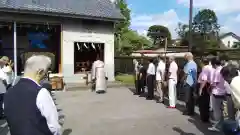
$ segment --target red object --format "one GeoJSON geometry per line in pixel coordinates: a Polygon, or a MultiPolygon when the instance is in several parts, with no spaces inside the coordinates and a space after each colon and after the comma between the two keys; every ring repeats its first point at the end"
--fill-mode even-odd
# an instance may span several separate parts
{"type": "Polygon", "coordinates": [[[167,108],[174,109],[177,107],[168,106],[167,108]]]}

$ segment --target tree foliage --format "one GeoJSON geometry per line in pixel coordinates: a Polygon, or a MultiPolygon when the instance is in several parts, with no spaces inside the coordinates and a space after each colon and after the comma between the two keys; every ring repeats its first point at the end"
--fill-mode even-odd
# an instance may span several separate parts
{"type": "Polygon", "coordinates": [[[120,22],[118,22],[115,26],[115,51],[117,54],[118,55],[129,55],[132,51],[140,49],[143,49],[149,46],[151,46],[151,42],[145,37],[140,35],[136,32],[129,29],[131,17],[130,16],[130,12],[131,12],[125,0],[116,0],[115,3],[116,7],[118,7],[124,17],[124,20],[120,22]]]}
{"type": "Polygon", "coordinates": [[[169,40],[171,40],[171,34],[168,28],[164,26],[160,25],[152,25],[154,26],[150,26],[148,30],[147,36],[151,38],[155,45],[156,44],[157,44],[161,46],[164,46],[164,41],[166,37],[169,40]]]}
{"type": "Polygon", "coordinates": [[[149,48],[152,44],[146,37],[142,36],[141,36],[135,31],[129,30],[123,34],[122,37],[122,42],[123,46],[122,47],[121,54],[128,55],[134,50],[143,49],[149,48]]]}
{"type": "Polygon", "coordinates": [[[184,39],[188,38],[187,37],[187,35],[186,35],[189,30],[189,26],[186,24],[184,24],[180,22],[179,21],[178,26],[175,30],[177,34],[179,37],[179,38],[184,39]]]}
{"type": "MultiPolygon", "coordinates": [[[[193,49],[199,50],[198,51],[200,52],[205,49],[208,48],[218,48],[220,43],[218,36],[218,33],[220,29],[218,22],[217,16],[216,16],[215,12],[209,9],[204,9],[200,11],[194,16],[193,23],[192,33],[193,49]]],[[[189,34],[189,26],[185,24],[181,23],[179,23],[177,28],[176,31],[178,35],[181,39],[182,41],[182,45],[184,45],[188,44],[189,34]]]]}
{"type": "Polygon", "coordinates": [[[121,13],[124,17],[124,21],[121,21],[115,24],[115,34],[121,35],[123,33],[127,31],[128,31],[130,25],[130,21],[131,19],[130,14],[131,10],[129,9],[127,4],[125,0],[116,0],[115,3],[118,8],[119,8],[121,13]]]}
{"type": "Polygon", "coordinates": [[[220,28],[218,23],[218,19],[214,11],[209,9],[204,9],[200,11],[199,11],[195,17],[194,15],[193,24],[193,30],[196,32],[206,34],[210,33],[214,33],[219,32],[219,28],[220,28]]]}
{"type": "Polygon", "coordinates": [[[240,42],[234,42],[233,46],[231,47],[233,48],[240,49],[240,42]]]}

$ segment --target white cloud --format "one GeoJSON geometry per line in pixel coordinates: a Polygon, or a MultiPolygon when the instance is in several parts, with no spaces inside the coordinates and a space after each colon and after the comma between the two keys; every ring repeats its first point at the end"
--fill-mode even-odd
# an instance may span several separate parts
{"type": "MultiPolygon", "coordinates": [[[[216,12],[220,14],[225,14],[237,12],[240,12],[239,0],[193,0],[193,4],[194,8],[201,8],[199,9],[206,8],[212,9],[216,12]]],[[[191,0],[177,0],[178,2],[178,4],[182,4],[189,7],[189,1],[191,0]]]]}
{"type": "Polygon", "coordinates": [[[135,30],[136,30],[141,34],[146,35],[147,31],[148,28],[153,25],[162,25],[169,28],[169,29],[171,33],[173,38],[176,38],[177,36],[175,30],[179,21],[180,23],[181,21],[178,16],[175,10],[171,9],[171,10],[164,12],[160,14],[152,14],[138,15],[132,16],[131,27],[135,30]]]}
{"type": "Polygon", "coordinates": [[[221,32],[232,32],[238,35],[239,37],[240,35],[240,26],[239,28],[240,20],[240,14],[234,17],[228,17],[224,23],[223,21],[223,26],[221,28],[221,32]]]}
{"type": "MultiPolygon", "coordinates": [[[[179,16],[178,15],[175,11],[176,10],[172,9],[165,12],[157,14],[132,14],[131,28],[135,30],[142,35],[147,35],[147,31],[150,26],[153,25],[162,25],[168,27],[171,33],[173,38],[177,38],[177,35],[175,29],[177,28],[177,24],[180,22],[187,23],[188,25],[187,18],[183,18],[179,16]]],[[[218,18],[220,18],[221,22],[220,21],[221,27],[221,33],[230,32],[232,32],[240,36],[240,26],[239,28],[240,20],[240,5],[239,7],[239,14],[234,16],[233,15],[229,13],[224,15],[219,15],[218,18]]],[[[196,5],[201,6],[207,6],[202,2],[205,0],[194,0],[197,1],[196,5]]],[[[216,4],[216,9],[218,6],[218,11],[220,11],[220,5],[222,4],[218,4],[214,3],[216,4]]],[[[216,1],[214,0],[208,0],[208,2],[210,6],[212,2],[210,1],[216,1]]],[[[179,2],[190,1],[188,0],[179,0],[179,2]]],[[[219,0],[219,2],[223,1],[224,3],[224,0],[219,0]]],[[[235,0],[228,0],[230,1],[229,3],[235,0]]],[[[225,4],[228,5],[232,5],[230,4],[225,4]]]]}

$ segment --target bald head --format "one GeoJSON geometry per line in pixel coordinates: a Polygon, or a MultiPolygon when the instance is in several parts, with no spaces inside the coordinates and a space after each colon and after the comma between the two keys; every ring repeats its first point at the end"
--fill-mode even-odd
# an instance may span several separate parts
{"type": "Polygon", "coordinates": [[[193,54],[191,52],[187,52],[185,55],[185,58],[188,60],[192,60],[193,58],[193,54]]]}
{"type": "Polygon", "coordinates": [[[173,56],[169,56],[169,62],[175,61],[175,57],[173,56]]]}
{"type": "Polygon", "coordinates": [[[51,59],[49,57],[42,55],[34,55],[27,59],[26,64],[25,62],[24,72],[24,76],[29,77],[34,80],[39,82],[45,75],[51,65],[51,59]]]}

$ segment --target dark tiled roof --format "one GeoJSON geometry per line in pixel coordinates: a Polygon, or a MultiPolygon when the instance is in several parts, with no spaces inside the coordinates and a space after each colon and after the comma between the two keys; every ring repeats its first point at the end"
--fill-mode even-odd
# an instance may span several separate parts
{"type": "Polygon", "coordinates": [[[77,17],[75,18],[84,17],[91,17],[96,19],[99,18],[117,20],[123,19],[123,17],[120,12],[120,10],[116,8],[114,4],[109,0],[0,0],[0,9],[4,10],[13,11],[34,11],[40,13],[42,12],[45,13],[59,14],[63,16],[66,15],[72,15],[77,17]]]}
{"type": "Polygon", "coordinates": [[[220,37],[220,39],[226,37],[227,36],[231,36],[237,39],[238,40],[240,40],[240,37],[232,32],[227,32],[229,33],[222,34],[220,37]]]}

